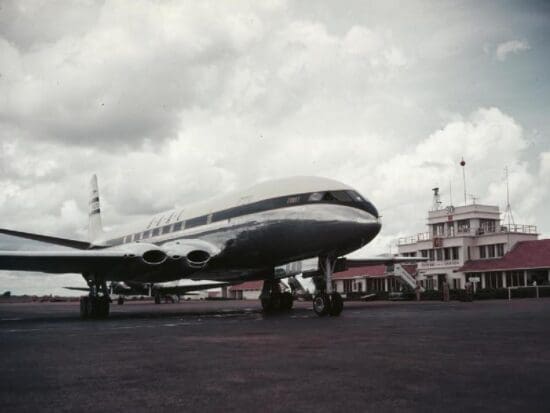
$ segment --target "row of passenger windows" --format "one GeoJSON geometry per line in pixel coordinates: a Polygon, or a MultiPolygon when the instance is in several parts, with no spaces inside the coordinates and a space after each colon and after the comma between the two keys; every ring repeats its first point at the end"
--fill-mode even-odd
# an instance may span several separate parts
{"type": "MultiPolygon", "coordinates": [[[[113,245],[140,241],[169,233],[183,230],[202,225],[209,224],[214,221],[218,221],[257,212],[261,212],[267,210],[304,202],[317,202],[321,201],[350,203],[353,202],[364,202],[364,200],[356,191],[333,191],[329,192],[321,192],[309,194],[303,194],[260,201],[231,208],[211,214],[202,216],[184,221],[179,220],[184,210],[153,218],[149,223],[147,231],[145,231],[129,235],[109,241],[113,245]],[[170,223],[174,219],[179,221],[170,223]],[[161,223],[165,223],[165,225],[159,226],[161,223]]],[[[377,211],[373,208],[373,213],[377,216],[377,211]]]]}

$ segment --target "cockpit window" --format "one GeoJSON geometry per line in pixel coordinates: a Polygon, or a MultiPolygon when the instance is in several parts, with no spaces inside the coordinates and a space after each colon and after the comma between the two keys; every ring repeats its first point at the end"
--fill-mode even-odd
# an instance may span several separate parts
{"type": "Polygon", "coordinates": [[[355,191],[348,191],[348,193],[355,201],[360,202],[364,201],[363,197],[358,193],[355,191]]]}
{"type": "Polygon", "coordinates": [[[352,202],[352,197],[345,191],[330,191],[332,192],[327,192],[323,195],[322,200],[325,201],[331,201],[348,202],[352,202]]]}
{"type": "Polygon", "coordinates": [[[335,191],[331,193],[336,199],[337,200],[343,202],[352,202],[352,197],[345,191],[335,191]]]}

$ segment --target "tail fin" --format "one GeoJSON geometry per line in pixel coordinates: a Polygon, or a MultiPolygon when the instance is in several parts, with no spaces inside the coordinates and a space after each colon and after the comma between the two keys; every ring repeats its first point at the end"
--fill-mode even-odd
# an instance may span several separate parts
{"type": "Polygon", "coordinates": [[[97,179],[97,176],[94,174],[91,179],[90,186],[89,216],[89,225],[88,229],[89,237],[89,241],[93,243],[103,232],[101,217],[99,194],[97,179]]]}

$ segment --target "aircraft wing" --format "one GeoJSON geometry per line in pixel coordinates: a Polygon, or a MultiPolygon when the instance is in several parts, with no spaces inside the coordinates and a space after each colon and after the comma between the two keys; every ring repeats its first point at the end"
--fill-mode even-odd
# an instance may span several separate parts
{"type": "Polygon", "coordinates": [[[94,272],[104,272],[118,266],[136,261],[139,257],[129,257],[127,251],[105,250],[81,250],[77,251],[0,251],[0,270],[33,271],[51,273],[71,273],[94,272]]]}
{"type": "Polygon", "coordinates": [[[109,279],[111,274],[127,274],[141,274],[162,271],[179,274],[183,277],[205,268],[210,259],[218,254],[220,250],[214,245],[204,241],[195,239],[187,239],[174,243],[170,243],[159,246],[154,244],[142,243],[127,244],[103,249],[54,251],[0,251],[0,270],[32,271],[50,273],[98,273],[109,279]]]}

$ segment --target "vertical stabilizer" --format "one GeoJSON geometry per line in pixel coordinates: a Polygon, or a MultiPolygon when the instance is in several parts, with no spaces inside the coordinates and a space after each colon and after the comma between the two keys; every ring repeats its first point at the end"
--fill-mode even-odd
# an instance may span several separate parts
{"type": "Polygon", "coordinates": [[[97,176],[94,174],[91,179],[90,184],[89,212],[89,226],[88,230],[89,234],[89,240],[92,244],[103,232],[101,217],[100,204],[97,176]]]}

